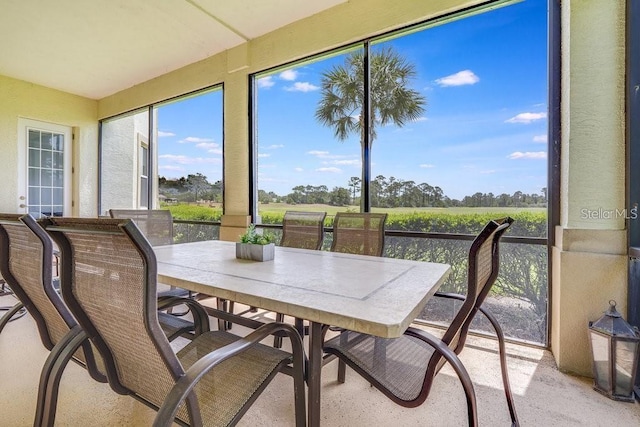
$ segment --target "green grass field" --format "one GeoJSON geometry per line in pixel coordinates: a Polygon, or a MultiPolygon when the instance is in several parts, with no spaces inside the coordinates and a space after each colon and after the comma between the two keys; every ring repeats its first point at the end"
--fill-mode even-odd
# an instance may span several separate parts
{"type": "MultiPolygon", "coordinates": [[[[458,215],[474,215],[489,214],[500,216],[528,213],[546,216],[546,208],[517,208],[513,207],[501,208],[473,208],[467,207],[441,208],[427,207],[421,208],[400,207],[396,208],[373,208],[372,212],[386,212],[392,214],[409,214],[416,213],[458,215]]],[[[259,215],[279,214],[283,215],[286,210],[309,211],[326,211],[329,217],[335,216],[336,212],[343,212],[347,211],[358,212],[360,206],[333,206],[321,204],[300,204],[296,205],[281,203],[271,203],[267,204],[259,204],[259,215]]],[[[164,205],[163,207],[171,210],[174,218],[188,220],[219,220],[222,213],[222,207],[198,206],[194,204],[164,205]]]]}
{"type": "MultiPolygon", "coordinates": [[[[372,208],[372,212],[405,213],[430,213],[453,214],[481,214],[488,213],[500,215],[509,215],[526,212],[535,213],[546,213],[546,208],[517,208],[513,207],[501,208],[496,207],[492,208],[487,207],[479,208],[464,207],[444,208],[425,207],[421,208],[407,207],[400,207],[396,208],[372,208]]],[[[273,212],[274,213],[283,213],[287,210],[312,211],[325,211],[329,216],[333,216],[337,212],[343,212],[348,211],[359,212],[359,206],[333,206],[321,204],[302,204],[296,205],[281,203],[271,203],[267,204],[260,204],[258,208],[260,214],[273,212]]]]}

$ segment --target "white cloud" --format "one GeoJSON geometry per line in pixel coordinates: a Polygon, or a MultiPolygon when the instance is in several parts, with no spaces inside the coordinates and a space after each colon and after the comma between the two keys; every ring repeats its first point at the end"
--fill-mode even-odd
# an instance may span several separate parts
{"type": "Polygon", "coordinates": [[[259,153],[258,156],[258,158],[265,158],[270,157],[270,154],[266,153],[259,153]]]}
{"type": "Polygon", "coordinates": [[[166,165],[162,166],[159,166],[159,170],[178,171],[182,171],[185,169],[181,167],[173,165],[166,165]]]}
{"type": "Polygon", "coordinates": [[[547,153],[543,151],[539,151],[541,152],[515,152],[509,155],[508,158],[511,159],[546,159],[547,157],[547,153]]]}
{"type": "Polygon", "coordinates": [[[267,76],[257,80],[257,84],[259,88],[269,88],[275,85],[275,81],[274,81],[272,76],[267,76]]]}
{"type": "Polygon", "coordinates": [[[304,169],[300,167],[296,167],[295,169],[294,167],[294,171],[299,172],[303,172],[304,170],[304,169]]]}
{"type": "Polygon", "coordinates": [[[204,143],[213,142],[213,139],[209,138],[192,137],[188,137],[184,139],[179,141],[179,143],[204,143]]]}
{"type": "Polygon", "coordinates": [[[265,148],[271,150],[275,149],[284,148],[284,145],[282,144],[274,144],[272,145],[268,146],[265,148]]]}
{"type": "Polygon", "coordinates": [[[545,112],[535,113],[528,112],[524,113],[520,113],[504,122],[511,123],[521,123],[528,124],[534,121],[546,118],[547,114],[545,112]]]}
{"type": "Polygon", "coordinates": [[[496,170],[484,170],[479,172],[481,174],[492,174],[496,173],[496,170]]]}
{"type": "Polygon", "coordinates": [[[548,138],[546,134],[541,134],[543,135],[537,135],[533,137],[533,141],[539,143],[547,143],[548,139],[548,138]]]}
{"type": "Polygon", "coordinates": [[[342,170],[336,167],[322,167],[324,168],[319,168],[314,171],[318,172],[337,173],[341,173],[342,171],[342,170]]]}
{"type": "Polygon", "coordinates": [[[328,151],[312,150],[313,151],[308,151],[307,154],[310,154],[319,157],[326,157],[330,154],[329,153],[328,151]]]}
{"type": "Polygon", "coordinates": [[[295,81],[297,79],[298,73],[296,70],[292,69],[290,70],[286,70],[279,74],[279,78],[283,80],[291,81],[295,81]]]}
{"type": "Polygon", "coordinates": [[[171,162],[185,165],[190,164],[200,164],[221,163],[221,159],[217,158],[191,157],[183,155],[176,155],[166,154],[164,155],[159,155],[158,158],[171,162]]]}
{"type": "Polygon", "coordinates": [[[356,159],[352,159],[354,160],[335,160],[330,162],[331,164],[340,165],[360,165],[360,160],[356,159]]]}
{"type": "Polygon", "coordinates": [[[162,131],[158,131],[157,135],[159,136],[157,137],[168,137],[175,136],[175,133],[171,132],[162,131]]]}
{"type": "Polygon", "coordinates": [[[195,145],[197,146],[195,147],[200,148],[210,150],[220,147],[218,146],[220,145],[214,142],[202,142],[195,145]]]}
{"type": "Polygon", "coordinates": [[[422,168],[433,168],[436,166],[432,164],[420,164],[419,167],[422,168]]]}
{"type": "MultiPolygon", "coordinates": [[[[321,159],[329,159],[327,160],[336,159],[334,160],[340,159],[344,159],[349,157],[353,157],[354,156],[336,155],[332,155],[327,151],[315,150],[311,150],[306,153],[314,156],[321,159]]],[[[334,162],[330,162],[334,164],[336,163],[334,162]]],[[[324,163],[327,164],[327,162],[324,163]]]]}
{"type": "Polygon", "coordinates": [[[476,83],[480,80],[478,76],[474,74],[471,70],[464,70],[454,74],[437,79],[435,81],[439,86],[446,87],[451,86],[472,85],[476,83]]]}
{"type": "Polygon", "coordinates": [[[291,86],[285,87],[285,90],[288,91],[309,92],[319,90],[319,87],[312,84],[308,82],[296,82],[291,86]]]}

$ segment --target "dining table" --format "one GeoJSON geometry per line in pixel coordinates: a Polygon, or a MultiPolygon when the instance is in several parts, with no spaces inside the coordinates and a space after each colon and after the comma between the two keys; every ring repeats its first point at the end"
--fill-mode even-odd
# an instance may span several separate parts
{"type": "Polygon", "coordinates": [[[328,325],[386,338],[400,337],[423,309],[427,302],[451,272],[448,264],[282,247],[276,246],[274,260],[262,262],[236,258],[235,242],[209,240],[154,247],[157,263],[158,281],[170,285],[309,321],[308,369],[307,374],[308,398],[308,424],[312,427],[319,427],[321,418],[321,370],[323,363],[323,328],[328,325]]]}

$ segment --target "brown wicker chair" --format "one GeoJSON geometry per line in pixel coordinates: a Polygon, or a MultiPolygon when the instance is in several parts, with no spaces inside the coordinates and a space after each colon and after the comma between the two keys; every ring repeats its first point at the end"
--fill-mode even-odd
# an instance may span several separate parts
{"type": "Polygon", "coordinates": [[[174,420],[181,425],[229,425],[237,422],[278,371],[290,372],[294,378],[297,425],[305,425],[304,368],[304,353],[299,335],[292,326],[278,323],[264,325],[242,339],[225,331],[214,331],[201,334],[175,354],[158,324],[156,291],[157,269],[153,249],[132,220],[63,218],[42,218],[42,225],[58,245],[62,254],[61,287],[63,298],[83,329],[87,332],[104,360],[110,387],[118,393],[131,395],[154,409],[161,409],[154,424],[170,426],[174,420]],[[293,354],[259,344],[261,340],[275,332],[284,332],[291,340],[293,354]]]}
{"type": "Polygon", "coordinates": [[[334,218],[333,227],[333,239],[331,247],[331,252],[337,252],[377,256],[382,256],[384,249],[384,230],[387,214],[385,213],[360,213],[338,212],[334,218]]]}
{"type": "MultiPolygon", "coordinates": [[[[397,404],[407,407],[415,407],[422,404],[429,394],[433,380],[446,360],[452,365],[461,380],[467,400],[469,425],[477,426],[477,407],[471,379],[457,356],[463,350],[470,325],[478,310],[486,316],[495,329],[498,339],[503,382],[512,425],[519,425],[509,384],[503,333],[496,319],[481,306],[497,277],[499,268],[499,239],[513,221],[510,217],[489,222],[472,243],[468,260],[468,284],[467,295],[437,294],[444,297],[462,300],[462,305],[441,340],[422,330],[410,327],[401,338],[387,339],[346,331],[324,343],[324,352],[338,357],[397,404]]],[[[337,380],[344,383],[344,371],[337,380]]]]}

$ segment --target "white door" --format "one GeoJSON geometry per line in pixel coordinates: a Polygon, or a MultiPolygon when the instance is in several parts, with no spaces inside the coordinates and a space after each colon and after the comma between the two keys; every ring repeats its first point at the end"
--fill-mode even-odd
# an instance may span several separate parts
{"type": "Polygon", "coordinates": [[[71,216],[71,160],[72,132],[70,127],[26,119],[19,119],[19,125],[18,138],[19,142],[18,161],[19,168],[18,193],[18,212],[32,214],[36,219],[45,216],[71,216]]]}

